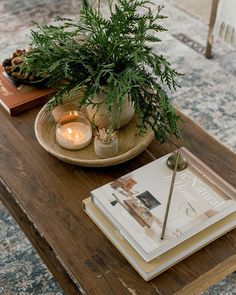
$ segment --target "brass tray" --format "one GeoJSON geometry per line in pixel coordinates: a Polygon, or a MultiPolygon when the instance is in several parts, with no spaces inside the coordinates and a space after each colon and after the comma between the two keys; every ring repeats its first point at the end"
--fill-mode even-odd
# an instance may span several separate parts
{"type": "Polygon", "coordinates": [[[36,117],[35,126],[35,131],[36,137],[40,145],[48,152],[53,155],[57,158],[65,162],[80,166],[93,167],[105,167],[119,164],[129,160],[140,154],[151,142],[154,138],[154,134],[151,130],[142,136],[137,134],[137,127],[135,118],[127,125],[119,130],[118,134],[119,146],[119,151],[117,156],[111,158],[103,159],[96,156],[94,152],[93,141],[85,148],[81,150],[72,151],[64,149],[59,146],[56,141],[55,132],[56,123],[51,113],[47,111],[47,104],[40,111],[36,117]]]}

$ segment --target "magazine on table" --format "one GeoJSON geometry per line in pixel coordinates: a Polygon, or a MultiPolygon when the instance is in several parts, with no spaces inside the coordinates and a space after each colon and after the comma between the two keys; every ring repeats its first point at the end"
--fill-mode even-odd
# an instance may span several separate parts
{"type": "Polygon", "coordinates": [[[168,155],[154,161],[128,174],[105,185],[91,192],[91,198],[96,206],[108,219],[120,233],[140,255],[145,261],[149,261],[161,255],[172,248],[230,214],[236,211],[236,190],[204,164],[185,148],[181,148],[181,154],[187,158],[189,162],[188,168],[180,172],[177,172],[164,240],[160,240],[166,207],[173,171],[167,167],[166,162],[168,155]]]}

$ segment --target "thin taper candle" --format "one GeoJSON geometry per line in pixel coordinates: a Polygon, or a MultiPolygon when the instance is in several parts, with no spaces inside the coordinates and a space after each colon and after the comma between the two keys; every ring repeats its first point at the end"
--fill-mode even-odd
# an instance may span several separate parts
{"type": "Polygon", "coordinates": [[[170,188],[168,199],[167,205],[166,208],[164,220],[163,225],[161,236],[161,240],[165,239],[164,238],[166,227],[169,211],[171,201],[173,192],[174,184],[177,171],[178,163],[179,165],[180,154],[180,150],[177,151],[177,156],[174,169],[173,172],[170,188]]]}

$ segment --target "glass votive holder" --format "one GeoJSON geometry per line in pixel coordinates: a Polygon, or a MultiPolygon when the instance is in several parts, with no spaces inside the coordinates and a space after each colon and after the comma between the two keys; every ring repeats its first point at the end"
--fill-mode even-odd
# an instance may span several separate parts
{"type": "Polygon", "coordinates": [[[68,102],[57,106],[52,109],[52,115],[56,123],[58,123],[61,119],[64,114],[68,112],[73,110],[76,111],[77,107],[76,103],[72,102],[68,102]]]}
{"type": "Polygon", "coordinates": [[[89,145],[92,139],[92,130],[90,121],[83,116],[80,112],[76,111],[68,111],[62,115],[56,126],[56,140],[59,145],[64,148],[70,150],[78,150],[83,148],[89,145]]]}

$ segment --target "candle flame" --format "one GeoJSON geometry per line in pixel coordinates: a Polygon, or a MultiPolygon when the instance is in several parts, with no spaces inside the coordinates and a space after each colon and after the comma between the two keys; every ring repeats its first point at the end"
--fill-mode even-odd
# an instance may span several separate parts
{"type": "Polygon", "coordinates": [[[73,141],[73,139],[77,141],[79,140],[83,140],[84,139],[84,135],[83,132],[77,130],[72,128],[67,128],[67,130],[68,138],[72,139],[73,141]]]}

